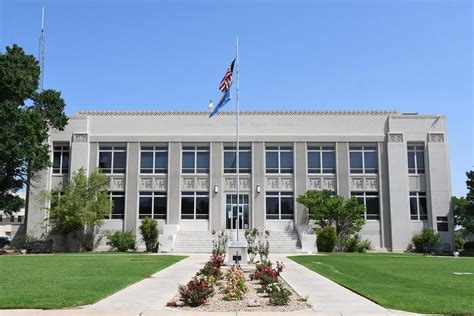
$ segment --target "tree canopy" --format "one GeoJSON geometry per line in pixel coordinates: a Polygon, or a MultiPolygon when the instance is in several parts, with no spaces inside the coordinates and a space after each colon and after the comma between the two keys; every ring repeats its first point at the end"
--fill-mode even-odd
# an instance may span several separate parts
{"type": "Polygon", "coordinates": [[[355,197],[345,200],[343,196],[337,195],[333,196],[333,192],[326,190],[321,191],[313,190],[308,190],[302,195],[298,196],[297,201],[305,206],[308,210],[309,218],[314,221],[320,227],[334,226],[338,235],[339,245],[341,249],[347,238],[361,230],[365,222],[364,216],[365,206],[359,203],[355,197]]]}
{"type": "Polygon", "coordinates": [[[29,180],[46,167],[50,165],[49,147],[47,143],[49,128],[63,130],[68,121],[67,117],[64,112],[65,104],[59,91],[49,90],[37,92],[40,73],[40,69],[37,61],[33,55],[26,55],[21,47],[15,45],[6,48],[6,53],[0,53],[0,209],[9,214],[16,212],[23,206],[24,201],[14,194],[26,186],[29,180]]]}
{"type": "Polygon", "coordinates": [[[46,193],[51,202],[51,206],[49,210],[49,222],[52,234],[64,235],[89,228],[88,226],[100,226],[103,222],[104,218],[110,213],[112,205],[107,192],[109,185],[109,177],[95,170],[88,178],[83,167],[76,172],[72,176],[63,189],[56,189],[46,193]]]}
{"type": "Polygon", "coordinates": [[[466,172],[467,179],[466,183],[468,192],[467,191],[466,197],[453,197],[452,200],[453,209],[455,225],[461,227],[462,233],[464,235],[469,233],[474,234],[474,171],[470,170],[472,171],[466,172]]]}

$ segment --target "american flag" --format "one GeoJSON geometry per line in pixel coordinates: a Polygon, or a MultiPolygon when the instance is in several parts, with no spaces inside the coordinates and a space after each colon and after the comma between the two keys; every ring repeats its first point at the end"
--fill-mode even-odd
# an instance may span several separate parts
{"type": "Polygon", "coordinates": [[[235,58],[232,62],[225,75],[221,82],[220,81],[219,89],[222,93],[226,93],[230,86],[232,81],[232,77],[235,60],[235,58]]]}

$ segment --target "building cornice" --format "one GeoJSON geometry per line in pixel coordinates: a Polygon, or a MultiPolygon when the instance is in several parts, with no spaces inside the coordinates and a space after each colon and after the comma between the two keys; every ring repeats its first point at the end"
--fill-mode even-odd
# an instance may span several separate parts
{"type": "MultiPolygon", "coordinates": [[[[386,110],[343,110],[339,111],[335,110],[298,110],[290,111],[278,110],[274,111],[268,110],[270,111],[241,111],[239,115],[296,115],[294,116],[303,115],[381,115],[385,116],[390,115],[400,115],[400,111],[386,110]]],[[[89,116],[207,116],[210,114],[206,111],[81,111],[74,115],[80,117],[89,116]]],[[[235,111],[222,111],[216,115],[235,115],[235,111]]]]}

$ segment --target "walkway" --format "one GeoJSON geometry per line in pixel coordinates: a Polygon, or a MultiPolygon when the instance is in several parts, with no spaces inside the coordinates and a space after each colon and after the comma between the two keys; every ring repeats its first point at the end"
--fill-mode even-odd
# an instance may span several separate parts
{"type": "Polygon", "coordinates": [[[358,313],[375,313],[388,314],[393,312],[353,292],[297,263],[283,255],[276,254],[270,256],[272,261],[283,261],[286,267],[281,276],[301,297],[308,297],[308,301],[316,312],[345,314],[358,313]]]}
{"type": "Polygon", "coordinates": [[[178,284],[186,284],[192,277],[205,263],[209,259],[209,254],[187,254],[189,257],[154,274],[150,277],[132,285],[92,305],[88,306],[87,309],[124,311],[125,310],[136,310],[140,311],[147,310],[166,310],[166,303],[177,294],[178,288],[178,284]]]}

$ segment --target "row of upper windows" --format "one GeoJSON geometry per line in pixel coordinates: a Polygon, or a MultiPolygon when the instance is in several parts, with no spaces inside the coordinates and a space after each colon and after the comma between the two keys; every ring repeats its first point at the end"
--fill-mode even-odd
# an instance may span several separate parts
{"type": "MultiPolygon", "coordinates": [[[[350,174],[374,174],[378,172],[378,153],[376,145],[350,145],[349,152],[350,174]]],[[[336,174],[336,155],[334,146],[317,146],[307,145],[307,172],[311,174],[336,174]]],[[[294,167],[293,147],[286,145],[268,145],[266,149],[265,165],[266,173],[293,173],[294,167]]],[[[99,168],[106,174],[122,174],[126,172],[126,156],[127,150],[125,146],[100,145],[99,150],[99,168]]],[[[210,158],[209,146],[182,146],[182,173],[209,173],[210,158]]],[[[168,148],[164,146],[142,146],[140,156],[140,173],[168,173],[168,148]]],[[[421,174],[425,173],[424,152],[424,146],[409,144],[407,149],[408,157],[408,170],[410,174],[421,174]]],[[[55,146],[53,154],[53,174],[67,174],[69,170],[69,146],[55,146]]],[[[240,146],[239,155],[239,173],[252,173],[251,146],[240,146]]],[[[236,173],[236,146],[224,146],[224,173],[236,173]]]]}

